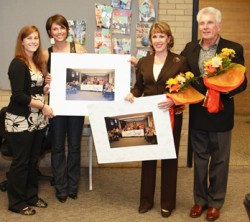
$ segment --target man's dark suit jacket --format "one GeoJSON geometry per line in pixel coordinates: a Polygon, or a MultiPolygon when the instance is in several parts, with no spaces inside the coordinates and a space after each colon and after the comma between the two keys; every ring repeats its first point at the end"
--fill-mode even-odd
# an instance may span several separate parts
{"type": "Polygon", "coordinates": [[[162,94],[166,92],[166,81],[170,78],[174,77],[181,72],[185,72],[188,71],[186,60],[183,56],[168,51],[168,55],[160,73],[156,82],[153,75],[154,55],[154,54],[149,55],[140,59],[137,65],[137,67],[136,82],[134,87],[131,92],[135,97],[139,97],[143,95],[145,96],[158,95],[162,94]]]}
{"type": "MultiPolygon", "coordinates": [[[[224,106],[224,110],[217,113],[208,113],[207,108],[202,106],[203,102],[196,104],[190,105],[189,116],[189,123],[190,128],[194,129],[207,131],[218,132],[228,131],[232,129],[234,124],[234,101],[233,96],[245,90],[247,86],[247,79],[245,78],[244,82],[236,89],[232,91],[227,94],[220,94],[221,100],[224,106]]],[[[199,41],[194,41],[187,44],[181,54],[187,58],[188,63],[190,71],[194,73],[195,76],[201,76],[198,63],[201,46],[199,45],[199,41]]],[[[237,55],[231,61],[237,63],[244,65],[243,48],[240,44],[221,38],[220,38],[216,53],[220,53],[223,48],[227,48],[234,49],[237,55]]],[[[207,89],[203,82],[202,78],[200,78],[199,84],[194,84],[194,87],[200,92],[205,95],[207,91],[207,89]]]]}

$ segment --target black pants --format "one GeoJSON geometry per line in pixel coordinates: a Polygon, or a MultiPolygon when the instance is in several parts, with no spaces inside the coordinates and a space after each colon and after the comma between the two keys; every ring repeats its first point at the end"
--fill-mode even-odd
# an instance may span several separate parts
{"type": "Polygon", "coordinates": [[[80,171],[81,149],[81,142],[84,120],[84,116],[58,116],[53,118],[51,122],[52,144],[52,151],[51,155],[52,165],[52,170],[55,182],[55,188],[56,196],[68,196],[68,194],[77,193],[78,189],[78,184],[80,177],[80,171]],[[68,144],[67,154],[66,156],[65,149],[65,141],[66,135],[68,144]]]}
{"type": "Polygon", "coordinates": [[[8,176],[8,190],[9,209],[13,210],[18,212],[29,205],[29,204],[34,205],[38,200],[38,187],[37,168],[37,164],[40,153],[42,142],[44,136],[45,130],[37,130],[39,131],[27,132],[29,131],[22,132],[6,133],[7,139],[11,149],[13,157],[8,176]]]}

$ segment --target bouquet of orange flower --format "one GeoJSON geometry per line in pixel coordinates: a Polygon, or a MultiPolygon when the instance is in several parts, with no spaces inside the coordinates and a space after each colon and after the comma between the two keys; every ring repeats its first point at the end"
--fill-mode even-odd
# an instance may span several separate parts
{"type": "Polygon", "coordinates": [[[231,63],[231,60],[234,56],[235,58],[235,52],[233,49],[223,48],[220,54],[216,54],[216,56],[204,63],[205,76],[210,77],[216,76],[220,74],[224,73],[235,65],[234,63],[231,63]]]}
{"type": "Polygon", "coordinates": [[[216,113],[220,110],[225,109],[220,99],[220,92],[227,93],[237,88],[244,81],[245,75],[245,67],[239,64],[233,63],[231,61],[234,56],[235,58],[235,52],[233,49],[223,48],[221,52],[211,59],[204,63],[204,67],[205,73],[203,77],[204,83],[208,89],[206,97],[203,105],[207,108],[210,113],[216,113]]]}
{"type": "MultiPolygon", "coordinates": [[[[194,74],[191,72],[185,72],[187,73],[182,73],[178,74],[175,78],[171,78],[167,80],[166,85],[166,89],[168,90],[167,95],[167,97],[172,98],[173,102],[174,101],[175,105],[182,105],[178,108],[178,112],[182,112],[183,111],[185,107],[183,106],[186,104],[192,104],[197,103],[203,100],[204,99],[204,95],[203,95],[193,88],[191,85],[194,81],[197,81],[198,77],[194,77],[194,74]]],[[[174,114],[175,112],[174,107],[171,107],[169,111],[172,128],[173,130],[174,126],[174,114]]]]}
{"type": "Polygon", "coordinates": [[[166,85],[166,87],[168,90],[167,96],[173,99],[175,105],[193,104],[201,101],[204,99],[204,95],[203,95],[193,88],[191,85],[194,81],[197,81],[198,77],[194,77],[194,74],[191,72],[185,72],[187,73],[182,73],[178,74],[175,78],[171,78],[167,80],[166,85]]]}

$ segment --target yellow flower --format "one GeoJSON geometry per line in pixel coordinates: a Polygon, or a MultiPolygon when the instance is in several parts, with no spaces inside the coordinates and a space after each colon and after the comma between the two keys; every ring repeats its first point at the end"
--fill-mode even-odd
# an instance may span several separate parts
{"type": "Polygon", "coordinates": [[[178,83],[177,79],[171,78],[168,80],[167,80],[166,84],[169,85],[173,85],[178,83]]]}
{"type": "Polygon", "coordinates": [[[223,48],[220,54],[218,55],[223,58],[229,58],[227,57],[231,58],[235,56],[235,51],[233,49],[223,48]]]}
{"type": "Polygon", "coordinates": [[[175,78],[171,78],[166,81],[166,89],[168,89],[169,93],[175,93],[183,90],[187,88],[193,82],[197,80],[197,77],[194,77],[194,74],[191,72],[186,72],[185,74],[183,73],[179,73],[175,78]]]}
{"type": "Polygon", "coordinates": [[[185,75],[186,79],[188,79],[188,80],[194,77],[194,74],[191,72],[186,72],[185,75]]]}
{"type": "Polygon", "coordinates": [[[204,67],[207,67],[211,65],[212,64],[212,60],[207,60],[209,61],[204,62],[204,67]]]}
{"type": "Polygon", "coordinates": [[[221,52],[211,59],[205,62],[204,63],[204,71],[205,71],[204,75],[213,76],[223,73],[229,69],[235,64],[231,62],[231,58],[235,57],[235,51],[232,49],[227,48],[223,48],[221,52]]]}

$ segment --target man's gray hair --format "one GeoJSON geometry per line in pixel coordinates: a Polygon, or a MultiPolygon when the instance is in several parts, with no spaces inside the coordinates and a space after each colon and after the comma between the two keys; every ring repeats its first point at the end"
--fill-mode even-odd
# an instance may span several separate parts
{"type": "Polygon", "coordinates": [[[215,16],[215,17],[217,24],[221,23],[222,18],[221,11],[213,7],[205,7],[207,8],[202,8],[198,13],[196,18],[198,23],[199,23],[201,16],[205,14],[214,14],[215,16]]]}

